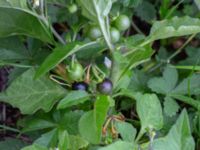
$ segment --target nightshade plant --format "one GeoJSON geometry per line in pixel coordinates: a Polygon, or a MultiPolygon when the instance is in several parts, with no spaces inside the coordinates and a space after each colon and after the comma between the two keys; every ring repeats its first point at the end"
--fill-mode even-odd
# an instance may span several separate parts
{"type": "Polygon", "coordinates": [[[200,85],[199,62],[200,54],[199,49],[192,47],[186,47],[187,59],[180,61],[170,61],[176,56],[197,36],[200,31],[199,9],[200,5],[199,1],[173,3],[169,0],[156,0],[154,5],[154,1],[139,0],[21,0],[0,0],[0,66],[12,66],[12,70],[9,76],[8,87],[0,95],[0,101],[19,109],[24,116],[18,120],[16,129],[2,125],[0,127],[6,130],[10,130],[19,136],[26,136],[32,141],[28,143],[10,139],[0,142],[0,149],[10,150],[16,145],[16,149],[29,150],[123,150],[194,150],[198,146],[200,139],[200,85]],[[187,40],[172,54],[165,49],[171,43],[170,39],[177,39],[184,36],[187,40]],[[151,25],[150,33],[146,36],[132,19],[134,15],[142,21],[151,25]],[[160,48],[159,52],[152,44],[159,41],[160,48]],[[195,10],[196,14],[185,14],[186,10],[195,10]],[[184,6],[185,12],[178,9],[180,5],[184,6]],[[133,35],[132,30],[139,33],[133,35]],[[178,69],[185,69],[181,73],[178,69]],[[159,20],[155,18],[159,14],[159,20]]]}

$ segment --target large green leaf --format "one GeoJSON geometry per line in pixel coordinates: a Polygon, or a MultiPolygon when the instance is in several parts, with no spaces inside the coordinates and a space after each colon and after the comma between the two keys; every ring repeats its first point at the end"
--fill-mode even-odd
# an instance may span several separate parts
{"type": "Polygon", "coordinates": [[[87,147],[89,143],[84,139],[79,136],[70,135],[69,137],[69,141],[70,145],[69,143],[69,149],[72,150],[77,150],[87,147]]]}
{"type": "Polygon", "coordinates": [[[195,34],[200,32],[200,19],[188,17],[189,16],[184,16],[186,17],[175,17],[171,19],[168,20],[156,21],[153,25],[150,32],[149,38],[153,41],[155,40],[168,38],[173,37],[182,36],[186,35],[195,34]]]}
{"type": "Polygon", "coordinates": [[[89,94],[87,92],[83,91],[79,90],[81,91],[71,91],[70,94],[69,92],[67,96],[60,101],[57,107],[59,109],[63,109],[76,105],[80,104],[84,102],[89,99],[89,94]]]}
{"type": "Polygon", "coordinates": [[[183,110],[175,125],[173,125],[173,126],[166,137],[155,140],[153,144],[153,150],[193,150],[195,149],[195,145],[194,140],[191,134],[190,128],[190,124],[188,116],[186,110],[183,110]]]}
{"type": "Polygon", "coordinates": [[[49,28],[46,24],[42,23],[38,16],[37,15],[19,7],[18,6],[17,4],[13,5],[9,6],[11,5],[1,4],[4,2],[1,2],[0,5],[0,15],[1,13],[0,20],[0,37],[12,36],[13,35],[25,35],[42,40],[42,41],[52,43],[53,41],[53,39],[49,28]]]}
{"type": "Polygon", "coordinates": [[[118,141],[114,143],[105,147],[97,149],[100,150],[134,150],[134,144],[127,142],[122,141],[118,141]]]}
{"type": "Polygon", "coordinates": [[[147,130],[145,129],[153,129],[158,130],[162,128],[163,126],[163,121],[162,108],[160,102],[158,98],[155,94],[145,94],[143,95],[139,93],[138,92],[135,96],[136,100],[137,112],[139,116],[141,123],[141,133],[143,133],[147,130]]]}
{"type": "Polygon", "coordinates": [[[8,103],[15,107],[19,108],[23,114],[31,114],[35,112],[40,109],[42,109],[46,112],[48,112],[59,99],[63,96],[66,91],[60,86],[56,84],[51,81],[46,77],[44,77],[38,80],[33,80],[33,77],[35,73],[34,69],[30,69],[24,73],[14,81],[12,83],[5,92],[0,95],[0,99],[3,101],[8,103]]]}
{"type": "Polygon", "coordinates": [[[85,43],[75,42],[73,43],[69,43],[65,46],[55,48],[53,51],[46,59],[39,68],[36,73],[35,76],[36,79],[40,77],[46,73],[69,56],[73,54],[78,51],[83,50],[87,48],[91,48],[89,47],[92,46],[96,44],[96,42],[85,43]]]}

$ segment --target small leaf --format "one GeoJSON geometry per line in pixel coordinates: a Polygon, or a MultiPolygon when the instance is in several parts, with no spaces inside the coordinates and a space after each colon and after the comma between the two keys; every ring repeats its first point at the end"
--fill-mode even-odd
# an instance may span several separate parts
{"type": "Polygon", "coordinates": [[[119,133],[124,141],[131,142],[133,143],[136,135],[136,131],[137,132],[135,128],[129,123],[125,122],[120,122],[118,121],[115,123],[116,127],[116,128],[119,133]]]}
{"type": "Polygon", "coordinates": [[[180,107],[179,106],[177,102],[172,98],[167,96],[166,98],[165,96],[164,107],[164,111],[167,116],[171,117],[175,115],[176,115],[176,114],[178,111],[180,107]]]}
{"type": "Polygon", "coordinates": [[[37,110],[42,109],[46,112],[50,111],[50,110],[53,106],[66,92],[66,90],[53,82],[46,77],[44,77],[38,80],[33,80],[33,77],[35,73],[35,69],[30,69],[24,73],[15,80],[12,83],[7,89],[4,93],[0,93],[0,100],[10,104],[14,107],[16,107],[20,109],[23,114],[32,114],[37,111],[37,110]]]}
{"type": "Polygon", "coordinates": [[[191,134],[190,128],[190,124],[187,112],[185,111],[187,110],[183,110],[181,114],[175,124],[171,129],[166,137],[158,139],[153,142],[153,150],[193,150],[195,149],[195,145],[194,140],[191,134]]]}
{"type": "Polygon", "coordinates": [[[163,121],[162,108],[160,102],[158,98],[155,94],[145,94],[143,95],[139,93],[138,92],[135,96],[136,100],[136,106],[137,112],[141,121],[141,132],[145,132],[145,130],[150,128],[151,129],[160,130],[163,126],[163,121]]]}
{"type": "Polygon", "coordinates": [[[163,39],[172,37],[183,36],[192,34],[196,34],[200,32],[200,19],[188,17],[189,16],[184,16],[186,17],[175,17],[171,19],[167,20],[158,21],[154,22],[154,23],[151,29],[150,33],[149,38],[153,41],[160,39],[163,39]]]}
{"type": "Polygon", "coordinates": [[[83,91],[79,91],[81,90],[77,91],[71,91],[70,94],[69,92],[67,96],[60,101],[57,107],[57,109],[64,109],[72,106],[77,105],[81,103],[83,103],[87,100],[89,99],[89,94],[87,92],[83,91]]]}

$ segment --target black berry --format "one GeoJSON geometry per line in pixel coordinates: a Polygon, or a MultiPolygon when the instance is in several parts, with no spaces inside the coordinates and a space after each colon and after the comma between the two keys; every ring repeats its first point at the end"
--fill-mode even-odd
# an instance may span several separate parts
{"type": "Polygon", "coordinates": [[[108,79],[104,79],[101,83],[97,84],[97,88],[100,93],[104,94],[108,95],[106,94],[111,94],[113,87],[113,86],[112,82],[108,79]]]}
{"type": "Polygon", "coordinates": [[[83,82],[74,82],[72,85],[72,90],[80,90],[87,91],[88,89],[88,84],[82,81],[83,82]]]}

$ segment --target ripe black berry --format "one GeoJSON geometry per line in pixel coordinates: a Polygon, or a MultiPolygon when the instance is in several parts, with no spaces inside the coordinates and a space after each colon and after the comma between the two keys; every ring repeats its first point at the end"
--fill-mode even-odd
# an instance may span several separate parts
{"type": "Polygon", "coordinates": [[[112,82],[108,79],[104,79],[101,83],[97,84],[97,88],[100,93],[105,94],[106,94],[106,95],[111,93],[112,91],[113,86],[112,82]]]}
{"type": "Polygon", "coordinates": [[[88,89],[88,84],[82,81],[83,82],[74,82],[72,85],[72,90],[80,90],[87,91],[88,89]]]}

